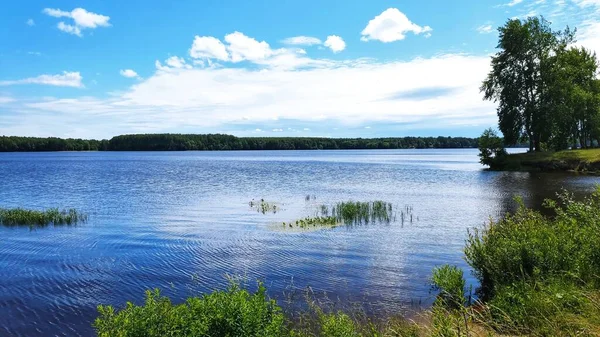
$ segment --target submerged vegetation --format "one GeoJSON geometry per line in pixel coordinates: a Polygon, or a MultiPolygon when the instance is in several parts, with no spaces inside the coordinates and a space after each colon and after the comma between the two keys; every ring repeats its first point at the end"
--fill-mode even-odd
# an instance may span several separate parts
{"type": "MultiPolygon", "coordinates": [[[[349,201],[347,202],[339,202],[331,206],[323,204],[319,205],[314,216],[310,216],[290,222],[283,222],[283,227],[296,228],[335,227],[342,225],[359,225],[373,223],[390,223],[396,221],[396,213],[391,203],[382,201],[362,202],[349,201]]],[[[401,212],[402,224],[405,220],[413,222],[412,207],[407,206],[401,212]]],[[[317,199],[313,196],[306,196],[305,201],[317,199]]]]}
{"type": "Polygon", "coordinates": [[[260,213],[264,214],[271,213],[277,213],[277,212],[280,208],[274,203],[265,201],[264,199],[260,199],[259,201],[255,201],[254,199],[249,202],[249,206],[253,209],[260,213]]]}
{"type": "Polygon", "coordinates": [[[44,211],[30,210],[18,208],[12,209],[4,209],[0,208],[0,225],[9,226],[39,226],[41,227],[51,225],[71,225],[87,221],[87,215],[81,213],[74,209],[62,210],[61,212],[58,208],[50,209],[44,211]]]}
{"type": "Polygon", "coordinates": [[[360,202],[348,201],[350,202],[339,202],[330,208],[326,205],[322,205],[319,211],[322,216],[329,216],[334,217],[337,221],[347,225],[366,224],[373,222],[389,223],[395,220],[395,215],[392,204],[384,201],[360,202]]]}
{"type": "Polygon", "coordinates": [[[291,222],[283,222],[283,227],[287,227],[291,228],[295,227],[300,228],[323,227],[337,227],[340,223],[336,217],[330,216],[315,216],[313,217],[308,217],[291,222]]]}

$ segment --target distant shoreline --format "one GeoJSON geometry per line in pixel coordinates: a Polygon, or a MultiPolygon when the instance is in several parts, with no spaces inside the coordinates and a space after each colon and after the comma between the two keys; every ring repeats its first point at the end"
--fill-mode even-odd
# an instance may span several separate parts
{"type": "Polygon", "coordinates": [[[47,138],[6,136],[0,136],[0,152],[45,152],[82,151],[230,151],[234,150],[243,151],[272,150],[357,150],[380,149],[445,149],[478,148],[478,138],[458,137],[394,137],[372,138],[330,138],[308,137],[238,137],[220,134],[138,134],[136,135],[123,135],[114,137],[109,140],[47,138]]]}

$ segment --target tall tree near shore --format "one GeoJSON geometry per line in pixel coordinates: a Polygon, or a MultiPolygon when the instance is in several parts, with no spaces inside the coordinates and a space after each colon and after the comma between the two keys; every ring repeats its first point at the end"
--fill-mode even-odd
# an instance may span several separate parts
{"type": "Polygon", "coordinates": [[[547,95],[548,88],[546,78],[551,73],[552,65],[551,57],[558,49],[565,48],[570,43],[574,41],[574,32],[567,27],[564,31],[552,31],[549,22],[542,17],[531,17],[525,20],[512,19],[499,29],[499,40],[498,47],[500,51],[492,57],[492,69],[480,88],[484,95],[484,99],[493,101],[498,103],[499,130],[503,133],[505,142],[509,145],[517,144],[521,138],[529,139],[530,151],[540,151],[542,142],[547,141],[550,137],[551,124],[550,112],[544,99],[547,95]]]}
{"type": "Polygon", "coordinates": [[[550,142],[553,148],[557,150],[563,150],[570,139],[576,147],[578,142],[583,149],[591,144],[593,139],[597,139],[600,90],[599,83],[596,77],[598,70],[598,62],[595,54],[583,48],[572,47],[567,49],[559,49],[552,57],[552,73],[547,82],[548,89],[548,95],[545,99],[551,114],[552,128],[552,135],[550,142]]]}

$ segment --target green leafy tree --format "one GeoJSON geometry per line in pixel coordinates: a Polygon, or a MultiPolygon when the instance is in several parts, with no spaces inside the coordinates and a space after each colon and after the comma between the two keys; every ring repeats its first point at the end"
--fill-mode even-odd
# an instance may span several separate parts
{"type": "Polygon", "coordinates": [[[493,101],[498,103],[499,127],[507,144],[514,145],[524,136],[529,140],[531,150],[541,151],[541,143],[550,137],[548,111],[543,101],[547,87],[545,83],[545,79],[551,68],[550,57],[558,48],[563,48],[574,40],[574,32],[567,27],[564,31],[553,31],[548,21],[543,18],[531,17],[525,20],[512,19],[499,29],[499,41],[498,46],[500,50],[492,59],[492,69],[480,88],[484,95],[484,99],[493,101]]]}
{"type": "Polygon", "coordinates": [[[492,170],[500,167],[504,164],[507,154],[503,144],[503,141],[492,128],[487,128],[482,134],[479,139],[479,148],[480,152],[479,155],[481,164],[489,166],[492,170]]]}
{"type": "Polygon", "coordinates": [[[600,100],[598,99],[600,90],[596,76],[598,69],[598,62],[595,54],[583,48],[572,47],[567,49],[559,49],[551,59],[552,69],[547,82],[548,94],[545,100],[548,104],[548,109],[550,113],[552,135],[550,139],[553,149],[561,150],[567,147],[570,139],[573,143],[574,148],[578,143],[584,148],[592,144],[593,139],[597,136],[598,117],[600,100]]]}

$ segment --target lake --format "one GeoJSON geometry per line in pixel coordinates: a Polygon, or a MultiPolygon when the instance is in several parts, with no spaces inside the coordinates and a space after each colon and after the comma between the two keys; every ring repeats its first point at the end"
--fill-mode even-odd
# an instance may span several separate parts
{"type": "Polygon", "coordinates": [[[544,198],[552,197],[564,187],[582,197],[593,190],[598,177],[555,173],[488,172],[481,169],[475,149],[458,150],[379,150],[224,152],[147,152],[0,153],[0,207],[51,208],[75,208],[89,215],[89,222],[75,226],[36,228],[0,228],[0,336],[91,336],[97,304],[110,304],[122,307],[127,300],[142,303],[145,289],[159,288],[177,303],[187,297],[227,286],[227,275],[243,276],[252,287],[257,279],[264,281],[272,297],[280,299],[294,298],[306,288],[342,303],[364,302],[374,312],[407,312],[419,304],[426,306],[432,298],[428,281],[432,268],[445,263],[457,264],[466,270],[471,284],[476,285],[461,255],[468,229],[481,226],[491,217],[497,217],[514,208],[513,196],[521,194],[528,205],[539,207],[544,198]],[[280,224],[313,214],[318,205],[349,200],[365,201],[380,200],[391,202],[400,209],[409,205],[413,210],[413,221],[313,230],[290,230],[280,224]],[[251,208],[248,202],[261,199],[281,205],[276,214],[262,214],[251,208]]]}

